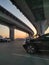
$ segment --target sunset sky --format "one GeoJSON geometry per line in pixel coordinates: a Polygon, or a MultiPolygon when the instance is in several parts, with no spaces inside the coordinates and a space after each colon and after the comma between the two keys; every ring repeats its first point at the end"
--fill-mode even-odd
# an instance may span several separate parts
{"type": "MultiPolygon", "coordinates": [[[[17,17],[30,27],[34,32],[36,35],[37,32],[33,25],[29,22],[29,20],[21,13],[23,12],[21,12],[8,0],[0,0],[0,5],[2,6],[6,9],[17,17]]],[[[9,37],[9,28],[5,26],[1,25],[0,26],[0,35],[2,35],[4,37],[9,37]]],[[[28,36],[28,34],[24,32],[20,31],[16,29],[15,28],[15,33],[14,31],[15,35],[14,33],[15,38],[23,38],[27,36],[28,36]]],[[[45,33],[49,32],[49,27],[48,29],[45,33]]]]}
{"type": "MultiPolygon", "coordinates": [[[[9,37],[9,28],[6,26],[0,24],[0,35],[4,37],[5,39],[5,37],[9,37]]],[[[14,30],[14,38],[25,38],[29,35],[28,34],[19,30],[15,29],[14,30]]]]}

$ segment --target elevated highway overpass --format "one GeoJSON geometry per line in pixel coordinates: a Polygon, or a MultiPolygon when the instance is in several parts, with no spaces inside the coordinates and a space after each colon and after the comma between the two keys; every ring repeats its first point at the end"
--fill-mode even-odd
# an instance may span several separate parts
{"type": "Polygon", "coordinates": [[[44,35],[45,30],[48,28],[49,24],[49,1],[47,0],[10,0],[19,10],[20,8],[20,10],[30,21],[35,27],[37,30],[38,34],[42,35],[43,33],[44,35]]]}
{"type": "Polygon", "coordinates": [[[29,34],[29,35],[33,35],[34,34],[32,30],[25,24],[20,20],[12,14],[6,10],[6,9],[1,6],[0,7],[0,24],[7,25],[9,27],[10,31],[10,37],[13,41],[14,37],[14,30],[15,28],[25,32],[29,34]]]}

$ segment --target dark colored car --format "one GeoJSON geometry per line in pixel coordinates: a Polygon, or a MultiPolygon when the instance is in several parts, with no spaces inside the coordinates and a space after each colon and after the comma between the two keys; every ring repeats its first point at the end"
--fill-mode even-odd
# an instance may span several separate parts
{"type": "Polygon", "coordinates": [[[0,38],[0,42],[10,42],[12,40],[9,38],[0,38]]]}
{"type": "Polygon", "coordinates": [[[47,34],[45,34],[35,39],[26,39],[25,44],[23,46],[25,50],[29,53],[35,53],[41,51],[49,51],[49,33],[47,34]]]}
{"type": "Polygon", "coordinates": [[[1,37],[0,42],[7,42],[7,40],[3,38],[2,39],[1,37]]]}

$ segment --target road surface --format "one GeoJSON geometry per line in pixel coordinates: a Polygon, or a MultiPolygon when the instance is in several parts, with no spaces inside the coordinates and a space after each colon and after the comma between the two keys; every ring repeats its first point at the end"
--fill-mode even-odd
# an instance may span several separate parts
{"type": "Polygon", "coordinates": [[[38,54],[30,55],[26,53],[22,46],[24,42],[24,40],[14,40],[16,41],[9,42],[5,43],[7,42],[2,43],[4,42],[1,43],[0,41],[0,65],[49,65],[49,54],[48,56],[46,55],[42,55],[38,54]]]}

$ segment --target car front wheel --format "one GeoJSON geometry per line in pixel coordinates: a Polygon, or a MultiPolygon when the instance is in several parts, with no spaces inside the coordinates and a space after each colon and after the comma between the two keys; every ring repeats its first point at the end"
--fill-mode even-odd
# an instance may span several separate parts
{"type": "Polygon", "coordinates": [[[35,52],[35,48],[33,46],[29,45],[28,47],[27,45],[27,53],[32,54],[35,52]]]}

